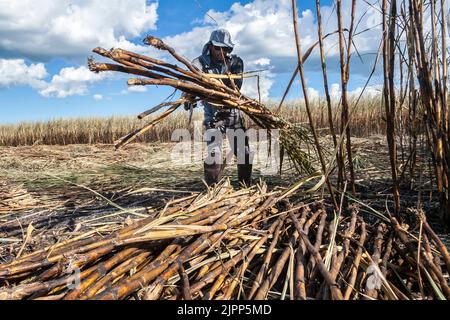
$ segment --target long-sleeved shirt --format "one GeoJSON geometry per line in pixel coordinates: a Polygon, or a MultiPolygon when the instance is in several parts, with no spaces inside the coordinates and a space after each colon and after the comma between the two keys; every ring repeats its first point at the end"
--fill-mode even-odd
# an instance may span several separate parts
{"type": "MultiPolygon", "coordinates": [[[[193,65],[200,69],[203,73],[226,74],[228,70],[232,74],[238,74],[244,72],[244,64],[242,59],[236,55],[230,55],[227,65],[224,63],[216,63],[212,61],[210,54],[208,44],[203,49],[202,55],[193,60],[193,65]]],[[[226,128],[242,128],[242,117],[238,109],[230,109],[226,117],[223,121],[226,128]]],[[[217,114],[219,110],[215,107],[207,102],[202,102],[204,110],[204,119],[203,123],[207,128],[212,127],[212,125],[217,119],[217,114]]],[[[241,89],[243,81],[242,79],[236,79],[234,82],[237,88],[241,89]]],[[[225,85],[231,87],[230,80],[227,79],[223,80],[225,85]]]]}

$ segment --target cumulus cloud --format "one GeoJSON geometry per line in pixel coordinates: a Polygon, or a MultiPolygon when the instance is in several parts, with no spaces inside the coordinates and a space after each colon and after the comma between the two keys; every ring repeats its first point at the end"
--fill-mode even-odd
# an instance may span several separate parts
{"type": "Polygon", "coordinates": [[[94,73],[84,66],[82,66],[77,68],[71,67],[64,68],[57,74],[53,76],[50,82],[46,84],[44,88],[39,91],[40,94],[45,97],[52,97],[63,98],[75,95],[85,95],[88,91],[88,85],[102,80],[110,76],[108,73],[94,73]]]}
{"type": "MultiPolygon", "coordinates": [[[[365,90],[364,91],[364,96],[367,97],[378,97],[383,91],[383,85],[373,85],[371,86],[367,86],[365,90]]],[[[349,92],[349,96],[353,97],[357,97],[356,98],[360,96],[363,90],[363,87],[359,87],[352,90],[349,92]]]]}
{"type": "Polygon", "coordinates": [[[147,92],[147,87],[143,86],[129,86],[128,88],[128,92],[137,93],[142,93],[147,92]]]}
{"type": "Polygon", "coordinates": [[[106,77],[106,74],[93,74],[85,67],[75,67],[63,68],[49,80],[47,71],[43,63],[30,64],[26,61],[46,62],[56,57],[68,60],[84,61],[94,47],[101,46],[106,48],[119,47],[137,52],[155,55],[156,50],[146,46],[137,45],[126,39],[139,36],[149,30],[156,29],[158,2],[143,0],[118,0],[104,1],[100,0],[64,1],[42,0],[43,1],[18,0],[16,1],[1,1],[0,18],[0,55],[9,59],[0,59],[0,86],[27,85],[37,89],[41,96],[63,98],[75,95],[84,95],[88,93],[88,86],[106,77]]]}
{"type": "Polygon", "coordinates": [[[261,99],[267,99],[269,96],[269,92],[275,80],[274,77],[276,76],[270,72],[264,72],[259,77],[259,88],[258,85],[258,81],[257,77],[245,78],[241,92],[246,95],[253,98],[257,99],[257,98],[261,97],[261,99]]]}
{"type": "Polygon", "coordinates": [[[103,95],[99,94],[95,94],[93,97],[93,98],[95,101],[99,101],[103,100],[103,95]]]}
{"type": "MultiPolygon", "coordinates": [[[[272,74],[278,74],[292,71],[296,64],[297,59],[292,21],[291,0],[255,0],[247,4],[234,3],[229,10],[221,12],[210,10],[201,23],[190,31],[175,36],[167,37],[164,40],[185,56],[192,59],[200,54],[203,46],[208,40],[211,31],[219,27],[228,29],[236,45],[235,50],[244,60],[247,67],[255,67],[258,63],[262,66],[270,66],[272,74]],[[217,22],[212,22],[211,16],[217,22]]],[[[372,61],[373,56],[366,54],[376,52],[381,35],[380,28],[381,16],[376,8],[363,1],[357,1],[356,19],[359,23],[357,32],[368,28],[368,30],[356,36],[354,40],[355,45],[363,58],[372,61]]],[[[317,41],[317,22],[312,10],[299,11],[299,22],[303,53],[317,41]]],[[[325,51],[330,72],[339,72],[338,67],[339,54],[336,35],[325,39],[325,51]]],[[[321,6],[325,34],[335,31],[337,27],[336,10],[331,6],[321,6]]],[[[362,62],[354,58],[352,66],[352,73],[366,74],[370,71],[371,63],[366,61],[362,62]]],[[[320,71],[320,63],[318,50],[315,50],[304,67],[306,71],[320,71]]],[[[348,26],[350,21],[351,5],[351,0],[343,0],[343,16],[344,26],[348,26]]],[[[269,91],[274,78],[262,76],[261,85],[266,87],[269,91]]],[[[246,86],[245,91],[255,91],[246,86]]]]}
{"type": "MultiPolygon", "coordinates": [[[[158,2],[145,0],[86,0],[73,2],[48,0],[35,1],[27,0],[1,1],[2,5],[0,15],[0,56],[7,56],[13,58],[26,58],[30,60],[46,61],[54,57],[69,59],[84,59],[91,54],[92,47],[101,46],[106,48],[118,47],[155,56],[163,54],[145,46],[138,45],[128,40],[156,27],[158,2]]],[[[235,3],[227,10],[221,12],[210,10],[204,18],[197,21],[197,25],[192,30],[163,39],[185,57],[192,59],[199,55],[212,30],[221,27],[229,30],[236,45],[235,52],[244,59],[246,71],[260,69],[269,69],[260,74],[260,92],[263,99],[268,98],[277,75],[291,72],[297,63],[290,0],[255,0],[246,4],[235,3]],[[214,17],[215,23],[208,17],[214,17]]],[[[64,68],[47,83],[41,73],[25,74],[28,68],[46,68],[41,64],[27,64],[21,59],[22,69],[18,69],[17,74],[25,73],[19,81],[13,76],[0,81],[0,85],[24,84],[37,88],[41,95],[48,97],[62,97],[87,94],[89,85],[98,81],[104,76],[90,73],[85,67],[75,68],[64,68]]],[[[374,7],[364,1],[357,1],[356,21],[359,21],[358,30],[369,29],[355,37],[354,42],[363,59],[369,60],[362,63],[355,57],[351,66],[352,78],[355,74],[367,74],[374,56],[367,53],[375,53],[380,40],[381,30],[379,24],[382,18],[376,8],[376,0],[368,0],[375,3],[374,7]]],[[[317,41],[317,25],[313,10],[307,10],[298,13],[303,52],[317,41]]],[[[330,74],[338,71],[338,54],[337,37],[333,36],[325,39],[325,49],[330,74]]],[[[322,6],[321,10],[324,24],[324,34],[337,30],[336,12],[332,6],[322,6]]],[[[305,71],[320,71],[319,51],[315,49],[305,66],[305,71]]],[[[253,97],[258,97],[256,77],[244,80],[243,92],[253,97]]],[[[351,0],[343,0],[344,27],[349,25],[351,8],[351,0]]],[[[143,92],[146,87],[130,87],[126,92],[143,92]]],[[[335,90],[334,95],[339,95],[339,84],[335,90]]]]}
{"type": "Polygon", "coordinates": [[[102,46],[108,48],[117,46],[138,51],[148,51],[147,47],[136,45],[125,39],[138,36],[145,31],[156,28],[158,2],[149,3],[145,0],[115,0],[105,1],[101,0],[67,1],[42,0],[38,1],[26,0],[16,0],[14,1],[1,1],[0,24],[0,55],[14,57],[22,57],[34,60],[44,61],[56,56],[64,58],[85,58],[95,46],[102,46]]]}
{"type": "MultiPolygon", "coordinates": [[[[113,78],[111,73],[101,73],[97,74],[92,72],[87,68],[83,66],[77,68],[73,67],[62,68],[59,73],[54,75],[49,82],[45,79],[49,76],[44,63],[39,63],[35,64],[31,63],[27,63],[22,59],[0,59],[0,87],[24,86],[28,86],[38,90],[39,94],[45,97],[50,97],[63,98],[75,95],[83,95],[87,94],[89,85],[105,79],[113,78]]],[[[94,100],[100,100],[104,97],[100,95],[94,95],[94,100]]]]}
{"type": "Polygon", "coordinates": [[[7,87],[21,85],[25,85],[30,86],[37,89],[45,87],[46,84],[44,80],[43,80],[48,74],[44,64],[40,63],[36,64],[31,64],[27,65],[23,59],[0,59],[0,87],[7,87]]]}
{"type": "Polygon", "coordinates": [[[332,99],[338,99],[338,101],[341,97],[342,93],[341,94],[340,84],[336,83],[333,83],[329,91],[330,95],[332,99]]]}
{"type": "Polygon", "coordinates": [[[307,90],[307,94],[309,99],[311,100],[315,100],[319,99],[320,95],[319,91],[311,87],[308,87],[307,90]]]}

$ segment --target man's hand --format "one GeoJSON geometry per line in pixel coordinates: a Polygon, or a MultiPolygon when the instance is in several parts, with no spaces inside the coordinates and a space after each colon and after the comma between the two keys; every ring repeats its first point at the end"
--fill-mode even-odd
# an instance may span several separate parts
{"type": "Polygon", "coordinates": [[[193,102],[195,103],[189,101],[187,102],[185,102],[184,105],[184,109],[187,111],[194,109],[196,106],[197,108],[197,102],[193,102]]]}
{"type": "Polygon", "coordinates": [[[214,116],[214,121],[216,122],[225,121],[229,116],[230,118],[230,110],[220,110],[216,112],[214,116]]]}
{"type": "Polygon", "coordinates": [[[181,98],[186,100],[188,101],[184,102],[184,108],[186,111],[193,110],[196,106],[197,108],[197,101],[191,101],[195,99],[195,96],[185,93],[184,92],[181,96],[181,98]]]}

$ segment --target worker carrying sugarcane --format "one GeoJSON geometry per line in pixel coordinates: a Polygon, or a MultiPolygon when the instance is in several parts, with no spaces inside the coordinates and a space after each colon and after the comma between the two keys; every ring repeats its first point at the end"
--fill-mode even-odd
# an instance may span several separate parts
{"type": "MultiPolygon", "coordinates": [[[[223,159],[223,137],[227,137],[232,151],[237,159],[237,169],[239,182],[247,186],[251,186],[252,164],[252,159],[250,151],[248,138],[245,134],[246,130],[243,117],[241,113],[238,109],[220,107],[218,108],[207,102],[202,102],[204,110],[204,119],[203,124],[206,131],[207,148],[208,154],[204,162],[204,177],[205,181],[208,185],[212,185],[218,182],[221,178],[226,163],[223,159]]],[[[193,61],[193,65],[204,73],[225,75],[230,74],[242,74],[244,70],[244,64],[242,59],[236,55],[231,54],[235,45],[232,42],[230,33],[224,29],[218,29],[211,33],[210,40],[206,43],[200,56],[193,61]]],[[[243,79],[222,79],[223,83],[229,87],[234,89],[241,90],[243,79]]],[[[185,104],[185,108],[192,110],[193,106],[189,104],[185,104]]]]}

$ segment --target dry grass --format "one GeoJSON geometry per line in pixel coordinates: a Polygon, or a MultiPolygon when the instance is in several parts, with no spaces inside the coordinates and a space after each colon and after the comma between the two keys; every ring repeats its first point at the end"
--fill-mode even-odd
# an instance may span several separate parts
{"type": "MultiPolygon", "coordinates": [[[[58,119],[44,122],[29,122],[0,126],[0,146],[45,145],[95,144],[100,143],[110,144],[121,137],[141,127],[143,122],[132,116],[121,116],[123,117],[58,119]]],[[[362,99],[352,119],[352,134],[359,137],[367,137],[373,134],[382,134],[385,130],[385,122],[382,117],[381,97],[362,99]]],[[[172,132],[177,128],[189,128],[188,113],[181,110],[137,140],[141,142],[167,142],[171,140],[172,132]]],[[[292,101],[286,103],[282,110],[282,115],[291,122],[307,124],[308,120],[303,101],[292,101]]],[[[316,128],[326,129],[328,121],[325,101],[316,99],[312,107],[316,128]]],[[[339,103],[335,101],[334,105],[336,118],[333,123],[340,126],[339,109],[339,103]]],[[[193,120],[202,121],[202,110],[200,109],[194,112],[193,120]]],[[[267,105],[275,110],[277,103],[268,101],[267,105]]]]}

